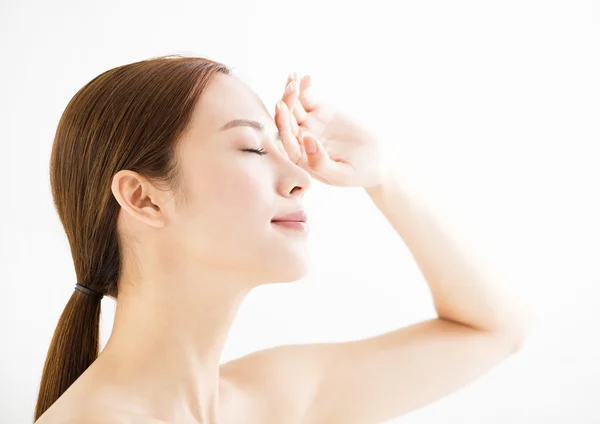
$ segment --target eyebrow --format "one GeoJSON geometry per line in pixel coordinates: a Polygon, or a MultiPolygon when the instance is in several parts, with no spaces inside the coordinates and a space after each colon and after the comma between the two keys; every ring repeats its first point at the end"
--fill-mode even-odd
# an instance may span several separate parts
{"type": "MultiPolygon", "coordinates": [[[[264,132],[264,125],[258,121],[246,119],[235,119],[228,122],[221,127],[219,131],[222,131],[233,128],[242,126],[246,126],[250,127],[259,132],[264,132]]],[[[281,140],[280,132],[278,130],[275,135],[277,140],[281,140]]]]}
{"type": "Polygon", "coordinates": [[[243,126],[248,126],[253,128],[258,131],[264,131],[264,125],[257,121],[245,119],[235,119],[228,122],[221,127],[220,130],[221,131],[236,127],[243,126]]]}

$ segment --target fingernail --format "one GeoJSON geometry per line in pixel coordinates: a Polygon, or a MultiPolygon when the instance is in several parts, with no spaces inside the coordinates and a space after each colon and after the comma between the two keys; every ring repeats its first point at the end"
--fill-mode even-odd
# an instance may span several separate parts
{"type": "Polygon", "coordinates": [[[288,86],[286,92],[288,94],[294,91],[296,85],[295,81],[293,81],[288,84],[288,86]]]}
{"type": "Polygon", "coordinates": [[[316,146],[315,142],[312,138],[308,136],[303,139],[306,152],[308,153],[312,153],[316,152],[316,146]]]}

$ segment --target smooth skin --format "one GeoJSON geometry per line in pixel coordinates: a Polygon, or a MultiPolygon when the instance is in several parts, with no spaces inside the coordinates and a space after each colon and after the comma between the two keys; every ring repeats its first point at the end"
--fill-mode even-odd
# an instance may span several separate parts
{"type": "Polygon", "coordinates": [[[121,207],[118,226],[129,237],[112,335],[97,360],[39,420],[40,424],[108,423],[331,424],[378,423],[420,408],[457,390],[521,348],[530,323],[528,309],[502,289],[502,280],[479,267],[474,253],[461,246],[401,174],[385,164],[383,149],[377,138],[349,118],[316,99],[310,78],[291,74],[273,120],[255,93],[235,77],[218,75],[200,99],[190,130],[178,146],[186,191],[186,203],[176,203],[171,192],[127,169],[114,175],[111,190],[121,207]],[[220,358],[227,334],[241,302],[252,289],[262,284],[297,281],[306,274],[308,263],[305,234],[274,227],[271,218],[298,209],[313,178],[335,186],[364,187],[366,193],[406,243],[425,276],[439,317],[364,339],[345,342],[286,345],[260,350],[220,365],[220,358]],[[263,131],[244,125],[221,130],[222,126],[234,119],[254,120],[263,124],[263,131]],[[263,155],[246,149],[263,149],[263,155]]]}

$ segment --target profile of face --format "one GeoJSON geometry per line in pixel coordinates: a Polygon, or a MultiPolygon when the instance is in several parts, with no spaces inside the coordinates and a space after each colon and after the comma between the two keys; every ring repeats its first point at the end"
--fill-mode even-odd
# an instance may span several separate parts
{"type": "Polygon", "coordinates": [[[171,255],[176,255],[180,260],[220,270],[237,273],[256,283],[285,282],[297,280],[305,275],[308,263],[307,246],[307,232],[287,228],[271,223],[272,218],[294,212],[303,207],[303,197],[311,182],[310,174],[290,160],[278,135],[277,126],[259,98],[246,84],[231,75],[217,74],[203,92],[196,106],[190,126],[177,145],[177,151],[186,199],[183,206],[168,202],[162,205],[166,225],[160,230],[171,255]],[[246,124],[223,127],[232,120],[256,121],[262,125],[262,130],[246,124]],[[259,153],[243,149],[257,149],[265,152],[259,153]]]}

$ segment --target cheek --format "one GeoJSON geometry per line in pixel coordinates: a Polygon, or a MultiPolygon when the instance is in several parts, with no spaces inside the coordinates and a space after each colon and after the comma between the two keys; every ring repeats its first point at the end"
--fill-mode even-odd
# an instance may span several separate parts
{"type": "Polygon", "coordinates": [[[265,163],[261,163],[260,158],[244,157],[239,158],[235,157],[224,160],[214,160],[202,166],[197,166],[195,173],[190,173],[192,188],[190,195],[193,201],[190,207],[190,224],[197,228],[199,232],[207,235],[210,242],[215,242],[213,238],[226,235],[230,238],[234,236],[240,240],[245,237],[251,237],[259,231],[269,228],[270,220],[275,213],[275,192],[273,184],[273,176],[265,163]]]}
{"type": "Polygon", "coordinates": [[[238,268],[250,269],[266,257],[274,257],[280,250],[278,239],[274,236],[270,220],[277,211],[277,194],[274,184],[274,178],[267,164],[261,163],[260,158],[249,157],[240,160],[214,161],[204,166],[196,166],[194,172],[189,172],[189,202],[178,228],[179,241],[185,240],[186,248],[196,259],[238,268]]]}
{"type": "Polygon", "coordinates": [[[223,171],[218,174],[204,190],[206,202],[209,202],[212,210],[220,216],[227,219],[234,219],[240,221],[251,221],[253,216],[260,216],[269,206],[272,196],[269,189],[269,183],[264,177],[262,181],[258,175],[244,172],[238,169],[223,171]]]}
{"type": "Polygon", "coordinates": [[[179,225],[177,239],[179,243],[184,243],[187,255],[199,262],[240,270],[258,276],[266,281],[292,281],[302,277],[306,271],[307,263],[307,253],[303,242],[289,238],[290,236],[273,229],[270,220],[277,211],[277,194],[274,184],[274,179],[266,165],[258,163],[211,163],[212,169],[192,174],[189,207],[179,225]]]}

